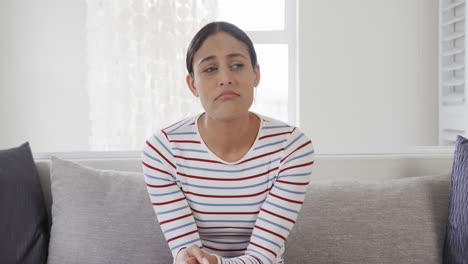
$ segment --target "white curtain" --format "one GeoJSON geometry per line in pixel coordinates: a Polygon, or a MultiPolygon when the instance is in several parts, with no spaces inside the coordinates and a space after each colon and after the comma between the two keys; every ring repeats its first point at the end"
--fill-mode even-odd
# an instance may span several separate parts
{"type": "Polygon", "coordinates": [[[137,150],[141,149],[145,139],[155,131],[188,116],[201,111],[200,104],[189,91],[185,83],[185,54],[189,43],[194,34],[204,25],[216,19],[217,15],[217,0],[96,0],[87,0],[87,32],[88,66],[87,91],[89,96],[91,129],[89,144],[92,150],[106,151],[111,150],[137,150]]]}

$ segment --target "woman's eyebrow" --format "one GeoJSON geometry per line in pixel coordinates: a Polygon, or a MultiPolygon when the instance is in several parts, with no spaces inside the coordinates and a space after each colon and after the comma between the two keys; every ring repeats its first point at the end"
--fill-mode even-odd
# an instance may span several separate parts
{"type": "Polygon", "coordinates": [[[230,58],[237,57],[242,57],[246,59],[246,58],[243,54],[239,53],[231,53],[230,55],[229,53],[226,57],[230,58]]]}
{"type": "MultiPolygon", "coordinates": [[[[247,58],[242,54],[240,53],[232,53],[225,56],[228,58],[241,57],[245,59],[247,58]]],[[[211,56],[206,57],[201,60],[198,65],[202,64],[202,63],[210,60],[214,60],[216,57],[215,55],[211,55],[211,56]]]]}
{"type": "Polygon", "coordinates": [[[213,56],[209,56],[202,59],[199,63],[199,65],[206,61],[212,60],[216,58],[216,56],[212,55],[213,56]]]}

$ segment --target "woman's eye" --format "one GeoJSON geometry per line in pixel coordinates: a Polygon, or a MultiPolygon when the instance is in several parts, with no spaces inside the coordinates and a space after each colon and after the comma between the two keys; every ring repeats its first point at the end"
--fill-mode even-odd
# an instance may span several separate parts
{"type": "Polygon", "coordinates": [[[239,64],[233,64],[231,67],[234,69],[240,69],[245,65],[243,64],[237,63],[239,64]]]}
{"type": "Polygon", "coordinates": [[[204,72],[210,73],[211,72],[215,71],[216,69],[216,67],[209,67],[205,69],[204,72]]]}

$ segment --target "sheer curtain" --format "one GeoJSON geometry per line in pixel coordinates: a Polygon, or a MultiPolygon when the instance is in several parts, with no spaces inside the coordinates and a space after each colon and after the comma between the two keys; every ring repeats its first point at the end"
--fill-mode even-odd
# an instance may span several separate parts
{"type": "Polygon", "coordinates": [[[178,120],[201,111],[200,103],[191,94],[185,84],[185,55],[188,44],[197,30],[217,17],[217,0],[118,0],[87,0],[87,33],[88,65],[87,90],[89,97],[91,130],[89,142],[92,150],[106,151],[111,150],[140,150],[145,139],[155,131],[178,120]]]}

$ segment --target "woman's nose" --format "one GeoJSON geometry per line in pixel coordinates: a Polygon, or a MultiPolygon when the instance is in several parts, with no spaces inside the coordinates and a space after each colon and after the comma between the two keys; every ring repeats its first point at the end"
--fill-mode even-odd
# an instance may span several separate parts
{"type": "Polygon", "coordinates": [[[220,74],[219,85],[222,86],[227,85],[231,85],[232,83],[232,76],[230,71],[226,69],[222,70],[221,69],[220,74]]]}

